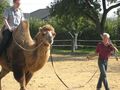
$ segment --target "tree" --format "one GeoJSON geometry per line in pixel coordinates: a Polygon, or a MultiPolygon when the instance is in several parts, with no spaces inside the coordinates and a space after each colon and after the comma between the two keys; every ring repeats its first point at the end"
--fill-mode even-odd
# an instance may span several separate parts
{"type": "Polygon", "coordinates": [[[3,12],[6,7],[10,5],[8,4],[7,0],[1,0],[0,3],[0,28],[2,26],[3,22],[3,12]]]}
{"type": "Polygon", "coordinates": [[[68,15],[64,16],[62,16],[60,17],[56,16],[51,18],[49,21],[53,26],[54,24],[54,26],[58,33],[61,32],[67,32],[68,33],[67,36],[69,34],[71,40],[72,38],[72,44],[71,42],[72,45],[72,49],[71,47],[73,53],[77,48],[77,39],[79,34],[80,36],[82,32],[86,29],[92,27],[94,27],[94,24],[88,20],[88,19],[81,16],[82,17],[72,17],[68,15]]]}
{"type": "Polygon", "coordinates": [[[117,24],[118,28],[117,26],[117,30],[118,36],[117,34],[119,40],[120,38],[120,8],[118,8],[116,14],[118,16],[117,19],[117,24]]]}
{"type": "Polygon", "coordinates": [[[117,40],[118,38],[118,30],[117,32],[118,27],[118,23],[116,19],[107,19],[106,22],[105,29],[110,35],[111,39],[117,40]]]}
{"type": "Polygon", "coordinates": [[[81,15],[87,17],[93,21],[93,22],[96,26],[96,30],[101,34],[105,31],[105,24],[108,12],[115,8],[118,8],[116,7],[120,6],[120,2],[117,0],[59,0],[56,2],[52,3],[51,7],[52,5],[51,13],[52,15],[56,15],[60,16],[60,17],[64,15],[64,16],[69,15],[72,17],[80,17],[81,15]],[[102,13],[99,12],[102,11],[102,13]]]}
{"type": "Polygon", "coordinates": [[[41,26],[43,26],[46,22],[47,24],[47,21],[39,19],[31,18],[30,17],[29,22],[30,26],[29,24],[30,28],[31,36],[34,37],[37,33],[41,26]]]}

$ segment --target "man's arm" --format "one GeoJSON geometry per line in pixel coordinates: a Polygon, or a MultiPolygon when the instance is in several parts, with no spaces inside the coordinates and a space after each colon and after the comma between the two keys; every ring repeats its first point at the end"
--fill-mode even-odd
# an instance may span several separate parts
{"type": "Polygon", "coordinates": [[[114,49],[114,55],[117,61],[119,60],[117,59],[119,59],[117,54],[119,51],[111,41],[110,39],[110,43],[114,49]]]}
{"type": "Polygon", "coordinates": [[[6,10],[5,8],[3,15],[4,24],[11,32],[12,30],[12,29],[9,24],[7,20],[8,20],[9,16],[9,11],[10,11],[8,7],[6,10]]]}
{"type": "Polygon", "coordinates": [[[119,51],[112,42],[113,41],[109,40],[110,44],[111,44],[115,51],[115,52],[119,52],[119,51]]]}
{"type": "Polygon", "coordinates": [[[11,32],[12,30],[12,29],[9,24],[6,18],[4,20],[4,24],[11,32]]]}

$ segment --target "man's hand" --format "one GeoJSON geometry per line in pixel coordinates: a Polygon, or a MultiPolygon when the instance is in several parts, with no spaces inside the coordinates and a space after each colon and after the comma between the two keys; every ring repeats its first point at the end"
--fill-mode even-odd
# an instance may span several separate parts
{"type": "Polygon", "coordinates": [[[90,56],[87,56],[86,59],[89,60],[90,60],[90,56]]]}
{"type": "Polygon", "coordinates": [[[117,51],[114,51],[114,55],[117,62],[119,59],[117,51]]]}
{"type": "Polygon", "coordinates": [[[15,29],[15,27],[11,27],[9,28],[10,32],[13,32],[15,29]]]}
{"type": "Polygon", "coordinates": [[[120,58],[116,57],[116,61],[120,60],[118,59],[120,58]]]}
{"type": "Polygon", "coordinates": [[[10,27],[9,26],[9,31],[12,32],[12,28],[10,27]]]}

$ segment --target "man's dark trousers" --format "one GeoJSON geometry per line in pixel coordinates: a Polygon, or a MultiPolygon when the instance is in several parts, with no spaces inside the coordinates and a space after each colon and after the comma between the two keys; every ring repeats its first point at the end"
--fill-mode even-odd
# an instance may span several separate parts
{"type": "Polygon", "coordinates": [[[107,66],[108,60],[99,59],[98,62],[99,69],[100,71],[100,76],[98,82],[97,87],[99,90],[102,86],[102,81],[105,87],[105,90],[109,90],[107,79],[106,73],[107,69],[107,66]]]}
{"type": "Polygon", "coordinates": [[[3,36],[2,40],[0,44],[0,56],[1,56],[5,49],[8,47],[11,40],[12,35],[12,31],[11,33],[7,28],[6,30],[4,30],[2,34],[3,34],[3,36]]]}

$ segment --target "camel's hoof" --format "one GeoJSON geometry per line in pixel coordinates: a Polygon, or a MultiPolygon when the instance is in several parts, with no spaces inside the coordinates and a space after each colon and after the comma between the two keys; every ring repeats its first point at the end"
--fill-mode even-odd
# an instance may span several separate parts
{"type": "Polygon", "coordinates": [[[25,88],[21,88],[20,90],[27,90],[25,88]]]}
{"type": "Polygon", "coordinates": [[[19,89],[22,90],[27,90],[25,89],[19,89]]]}

